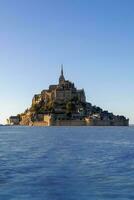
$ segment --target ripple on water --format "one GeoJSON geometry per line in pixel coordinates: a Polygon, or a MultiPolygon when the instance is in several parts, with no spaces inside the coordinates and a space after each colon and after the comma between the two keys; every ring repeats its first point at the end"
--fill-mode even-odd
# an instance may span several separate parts
{"type": "Polygon", "coordinates": [[[38,127],[0,127],[0,199],[3,200],[60,200],[110,200],[114,199],[123,200],[134,199],[134,172],[134,127],[86,127],[38,127]]]}

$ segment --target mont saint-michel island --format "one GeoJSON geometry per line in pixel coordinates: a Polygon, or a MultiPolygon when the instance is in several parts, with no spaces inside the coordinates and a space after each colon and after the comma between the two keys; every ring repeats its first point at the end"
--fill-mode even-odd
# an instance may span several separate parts
{"type": "Polygon", "coordinates": [[[86,101],[86,97],[84,89],[77,89],[73,83],[65,79],[63,71],[63,66],[61,66],[61,73],[59,79],[58,84],[54,85],[50,85],[48,89],[42,90],[40,94],[35,94],[32,100],[32,105],[22,113],[15,116],[11,116],[7,121],[9,125],[15,125],[38,126],[129,126],[129,119],[123,116],[118,115],[114,115],[113,113],[106,111],[97,106],[93,106],[91,103],[86,101]]]}

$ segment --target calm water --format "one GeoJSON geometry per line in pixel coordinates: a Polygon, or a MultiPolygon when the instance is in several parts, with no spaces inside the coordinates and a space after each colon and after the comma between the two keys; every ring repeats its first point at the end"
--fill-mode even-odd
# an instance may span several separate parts
{"type": "Polygon", "coordinates": [[[114,199],[123,200],[134,199],[134,127],[111,127],[107,128],[103,127],[63,127],[59,128],[51,127],[0,127],[0,200],[90,200],[110,200],[114,199]]]}

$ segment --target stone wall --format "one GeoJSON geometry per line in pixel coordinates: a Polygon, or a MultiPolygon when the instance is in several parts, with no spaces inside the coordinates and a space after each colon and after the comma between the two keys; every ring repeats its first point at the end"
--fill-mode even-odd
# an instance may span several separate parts
{"type": "Polygon", "coordinates": [[[37,122],[39,121],[31,123],[28,125],[33,126],[47,126],[49,125],[45,122],[43,121],[37,122]]]}
{"type": "Polygon", "coordinates": [[[44,123],[46,123],[46,126],[50,126],[52,124],[52,120],[51,115],[44,115],[44,123]]]}
{"type": "Polygon", "coordinates": [[[51,123],[53,124],[50,125],[55,126],[86,126],[86,124],[85,120],[57,120],[51,123]]]}
{"type": "Polygon", "coordinates": [[[107,120],[93,119],[89,119],[87,118],[85,119],[86,121],[87,126],[128,126],[129,124],[129,120],[117,120],[113,121],[111,120],[107,120]]]}
{"type": "Polygon", "coordinates": [[[44,121],[38,121],[32,122],[28,117],[28,116],[23,117],[23,119],[20,123],[20,125],[38,126],[128,126],[129,124],[129,120],[117,120],[113,121],[107,120],[94,119],[90,118],[86,118],[82,120],[78,119],[70,120],[52,120],[54,119],[50,116],[52,115],[44,115],[44,121]]]}

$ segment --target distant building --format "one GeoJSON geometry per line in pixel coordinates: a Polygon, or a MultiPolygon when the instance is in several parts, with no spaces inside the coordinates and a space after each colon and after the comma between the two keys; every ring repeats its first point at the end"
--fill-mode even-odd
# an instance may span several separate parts
{"type": "Polygon", "coordinates": [[[13,116],[9,117],[8,121],[7,121],[9,125],[19,125],[20,120],[18,116],[13,116]]]}

